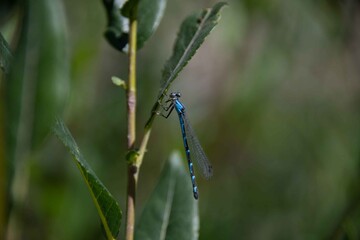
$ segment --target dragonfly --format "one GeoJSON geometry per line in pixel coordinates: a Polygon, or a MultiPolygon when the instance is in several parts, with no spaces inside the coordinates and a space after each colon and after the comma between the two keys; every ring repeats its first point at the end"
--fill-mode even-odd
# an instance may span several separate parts
{"type": "Polygon", "coordinates": [[[160,103],[160,106],[164,109],[167,114],[157,112],[157,114],[162,116],[167,119],[175,108],[178,115],[180,122],[181,131],[183,139],[183,142],[188,163],[189,170],[192,184],[193,195],[196,200],[199,198],[198,188],[197,186],[196,179],[193,168],[193,164],[191,156],[193,156],[203,176],[208,179],[213,175],[213,171],[212,167],[201,146],[198,139],[195,134],[191,126],[187,117],[184,105],[178,100],[181,96],[180,92],[172,92],[164,103],[169,105],[167,106],[160,103]]]}

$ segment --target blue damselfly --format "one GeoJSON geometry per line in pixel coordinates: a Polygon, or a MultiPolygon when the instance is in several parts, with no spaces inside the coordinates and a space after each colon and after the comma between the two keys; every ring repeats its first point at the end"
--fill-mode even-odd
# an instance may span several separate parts
{"type": "Polygon", "coordinates": [[[198,199],[198,192],[191,156],[192,155],[196,162],[203,176],[208,179],[213,175],[212,167],[201,146],[192,128],[186,115],[185,108],[183,104],[178,100],[182,95],[178,92],[172,92],[169,97],[165,103],[169,103],[168,107],[160,104],[167,113],[168,114],[156,113],[166,118],[168,118],[174,109],[175,109],[179,117],[181,130],[187,159],[192,183],[194,199],[198,199]]]}

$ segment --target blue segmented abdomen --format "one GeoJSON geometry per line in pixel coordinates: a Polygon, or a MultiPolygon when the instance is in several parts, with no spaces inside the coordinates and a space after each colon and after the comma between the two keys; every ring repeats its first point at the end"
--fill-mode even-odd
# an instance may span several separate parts
{"type": "Polygon", "coordinates": [[[184,145],[187,159],[188,161],[189,170],[192,184],[194,198],[197,199],[198,199],[198,190],[196,182],[196,178],[194,174],[193,165],[190,155],[190,150],[188,145],[184,122],[183,115],[184,108],[182,104],[178,101],[176,102],[180,104],[176,104],[175,102],[175,107],[177,112],[178,112],[180,123],[183,140],[184,145]]]}

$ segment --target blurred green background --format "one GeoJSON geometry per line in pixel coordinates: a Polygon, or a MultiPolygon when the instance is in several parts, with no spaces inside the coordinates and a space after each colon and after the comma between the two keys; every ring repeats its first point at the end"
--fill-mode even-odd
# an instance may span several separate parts
{"type": "MultiPolygon", "coordinates": [[[[205,151],[213,165],[214,175],[210,181],[198,180],[200,195],[200,239],[360,239],[360,168],[359,92],[360,88],[360,2],[353,0],[290,1],[268,0],[229,0],[220,22],[170,89],[182,92],[182,100],[187,107],[188,115],[205,151]]],[[[69,54],[70,90],[64,117],[86,159],[125,211],[126,167],[124,156],[126,152],[126,108],[124,91],[111,83],[111,76],[127,78],[127,57],[111,48],[103,37],[106,24],[105,11],[100,1],[78,1],[62,0],[63,11],[66,21],[66,44],[54,46],[69,54]]],[[[67,152],[55,137],[49,136],[36,155],[27,163],[30,170],[29,184],[24,213],[24,231],[29,239],[101,239],[100,221],[85,184],[67,152]]],[[[137,139],[141,139],[145,122],[157,97],[163,65],[172,54],[172,46],[181,23],[186,16],[205,7],[211,7],[215,1],[169,1],[164,17],[157,31],[138,54],[138,84],[137,139]]],[[[173,150],[178,149],[183,153],[182,139],[177,117],[174,113],[167,121],[161,118],[156,119],[140,174],[137,199],[137,215],[141,214],[142,208],[157,182],[162,166],[173,150]]],[[[2,21],[0,30],[10,41],[18,12],[13,9],[2,21]]],[[[122,225],[120,236],[125,231],[122,225]]]]}

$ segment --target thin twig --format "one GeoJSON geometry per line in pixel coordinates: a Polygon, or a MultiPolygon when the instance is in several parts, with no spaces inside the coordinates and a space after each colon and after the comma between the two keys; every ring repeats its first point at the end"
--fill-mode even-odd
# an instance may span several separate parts
{"type": "MultiPolygon", "coordinates": [[[[137,35],[137,6],[134,6],[130,18],[130,24],[129,47],[129,80],[127,92],[127,99],[128,121],[128,150],[130,151],[134,149],[135,140],[136,134],[136,72],[136,53],[137,45],[136,47],[137,35]]],[[[127,199],[126,222],[126,240],[133,240],[134,238],[135,210],[136,188],[137,184],[138,174],[137,167],[135,163],[129,163],[128,168],[127,199]]]]}

